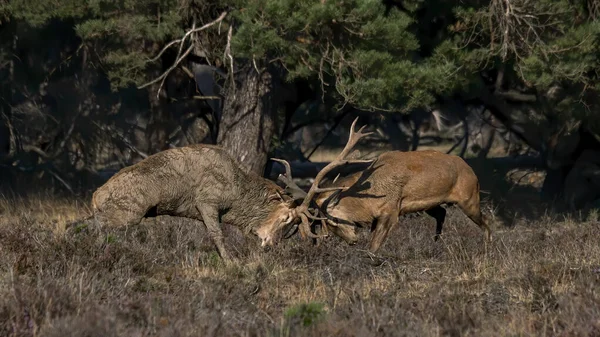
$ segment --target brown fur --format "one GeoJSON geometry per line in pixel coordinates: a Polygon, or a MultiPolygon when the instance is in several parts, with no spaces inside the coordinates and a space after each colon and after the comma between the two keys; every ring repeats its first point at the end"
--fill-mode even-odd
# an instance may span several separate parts
{"type": "Polygon", "coordinates": [[[348,175],[328,184],[329,187],[350,187],[346,191],[322,193],[316,200],[317,204],[322,207],[329,219],[330,230],[351,244],[357,243],[355,227],[371,227],[373,233],[368,250],[375,252],[380,248],[390,231],[398,221],[398,216],[423,210],[436,219],[437,223],[435,240],[441,234],[446,212],[440,205],[445,204],[456,204],[465,214],[485,231],[487,240],[491,239],[490,230],[484,219],[480,210],[479,182],[471,167],[458,156],[449,155],[436,151],[427,150],[407,152],[393,151],[383,153],[366,170],[348,175]]]}
{"type": "Polygon", "coordinates": [[[252,231],[264,240],[290,221],[291,201],[282,199],[283,190],[273,182],[257,175],[245,173],[234,159],[221,148],[217,146],[199,144],[159,152],[134,165],[125,168],[120,171],[94,192],[92,199],[93,214],[103,223],[116,226],[137,224],[151,210],[155,210],[155,215],[169,215],[186,217],[203,221],[223,258],[229,261],[229,257],[223,245],[223,236],[219,225],[221,221],[244,228],[246,233],[252,231]]]}

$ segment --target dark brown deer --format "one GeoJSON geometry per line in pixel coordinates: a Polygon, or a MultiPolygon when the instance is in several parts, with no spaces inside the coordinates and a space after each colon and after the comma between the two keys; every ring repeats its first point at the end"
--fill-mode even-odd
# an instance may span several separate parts
{"type": "MultiPolygon", "coordinates": [[[[477,177],[469,165],[458,156],[449,155],[436,151],[427,150],[407,152],[392,151],[381,154],[375,161],[364,170],[336,179],[325,184],[325,189],[332,189],[320,195],[314,200],[321,210],[321,214],[327,218],[325,227],[350,244],[355,244],[358,240],[356,227],[370,227],[373,233],[369,247],[370,252],[376,252],[384,242],[390,231],[396,224],[400,215],[422,211],[435,218],[437,222],[435,240],[441,235],[446,212],[441,204],[455,204],[474,222],[485,231],[487,241],[491,241],[491,231],[480,210],[479,182],[477,177]]],[[[313,187],[319,185],[324,175],[315,177],[313,187]]],[[[291,173],[288,169],[287,177],[280,179],[288,184],[291,180],[291,173]]],[[[289,184],[290,189],[299,189],[295,184],[289,184]]],[[[308,194],[307,199],[313,198],[308,194]]]]}
{"type": "MultiPolygon", "coordinates": [[[[313,207],[309,204],[315,194],[339,189],[320,189],[314,184],[308,193],[287,195],[282,188],[270,180],[251,173],[245,173],[234,159],[223,149],[217,146],[200,144],[162,151],[120,171],[94,192],[92,199],[93,217],[102,225],[117,226],[138,224],[148,214],[181,216],[203,221],[222,258],[227,261],[231,260],[224,246],[222,232],[220,226],[221,221],[240,227],[247,233],[252,232],[262,240],[262,246],[271,245],[277,242],[286,229],[299,223],[301,233],[303,237],[320,237],[310,232],[310,225],[315,217],[312,213],[313,207]],[[295,202],[305,195],[307,196],[298,207],[295,202]]],[[[361,160],[355,161],[343,159],[364,135],[361,129],[354,133],[355,119],[347,145],[338,158],[323,169],[325,173],[334,168],[347,163],[366,162],[361,160]]]]}

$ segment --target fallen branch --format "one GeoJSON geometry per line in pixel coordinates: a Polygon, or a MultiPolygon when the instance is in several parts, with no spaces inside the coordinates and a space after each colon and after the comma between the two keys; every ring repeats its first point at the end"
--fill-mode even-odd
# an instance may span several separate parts
{"type": "Polygon", "coordinates": [[[51,159],[51,156],[49,155],[43,150],[37,146],[27,144],[22,146],[22,150],[26,152],[32,152],[36,153],[40,156],[45,159],[51,159]]]}
{"type": "Polygon", "coordinates": [[[525,103],[528,102],[532,103],[537,101],[537,99],[535,95],[521,93],[515,90],[509,90],[507,91],[498,91],[494,92],[494,94],[505,99],[510,101],[521,102],[525,103]]]}
{"type": "Polygon", "coordinates": [[[56,179],[61,183],[63,184],[63,185],[70,193],[75,194],[75,193],[71,186],[55,172],[51,169],[48,169],[48,172],[56,179]]]}
{"type": "Polygon", "coordinates": [[[70,139],[75,129],[77,118],[79,117],[80,113],[80,111],[73,119],[70,126],[62,140],[59,144],[59,145],[54,152],[53,156],[51,157],[55,158],[59,156],[65,148],[69,139],[70,139]]]}
{"type": "Polygon", "coordinates": [[[192,99],[201,100],[205,100],[216,99],[220,100],[222,98],[218,96],[202,96],[196,95],[192,97],[194,98],[192,99]]]}

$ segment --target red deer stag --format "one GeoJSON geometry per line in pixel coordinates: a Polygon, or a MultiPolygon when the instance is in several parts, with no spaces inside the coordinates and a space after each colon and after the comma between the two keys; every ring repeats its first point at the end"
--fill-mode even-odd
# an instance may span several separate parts
{"type": "MultiPolygon", "coordinates": [[[[368,249],[374,254],[385,241],[390,231],[398,221],[400,215],[422,211],[435,218],[437,223],[435,241],[441,236],[446,211],[441,204],[455,204],[474,222],[486,232],[486,241],[491,241],[491,231],[480,210],[479,182],[477,177],[469,165],[459,157],[431,150],[406,152],[392,151],[381,154],[375,161],[364,170],[342,177],[338,177],[324,186],[332,191],[320,194],[315,201],[321,211],[321,215],[327,218],[325,227],[350,244],[355,244],[358,240],[355,227],[370,227],[373,233],[368,249]]],[[[281,179],[293,190],[300,190],[291,180],[290,164],[285,163],[287,177],[281,179]]],[[[316,177],[312,186],[318,185],[324,175],[316,177]]]]}
{"type": "MultiPolygon", "coordinates": [[[[282,188],[270,180],[251,173],[245,173],[238,164],[225,150],[218,146],[198,144],[162,151],[120,171],[94,192],[92,200],[93,218],[97,219],[99,223],[114,226],[138,224],[148,214],[180,216],[198,220],[204,223],[223,260],[232,261],[223,244],[223,236],[219,223],[223,221],[242,228],[245,233],[254,232],[262,241],[262,246],[273,245],[285,230],[300,222],[300,232],[303,237],[320,237],[310,232],[311,219],[315,219],[310,201],[316,193],[338,190],[343,188],[321,189],[313,185],[302,203],[297,207],[295,201],[299,199],[297,194],[286,195],[282,188]]],[[[323,169],[323,173],[347,163],[370,161],[344,160],[345,156],[363,135],[362,128],[357,132],[351,132],[347,145],[338,158],[323,169]]],[[[357,120],[352,125],[353,131],[357,120]]],[[[303,191],[301,197],[307,194],[303,191]]]]}

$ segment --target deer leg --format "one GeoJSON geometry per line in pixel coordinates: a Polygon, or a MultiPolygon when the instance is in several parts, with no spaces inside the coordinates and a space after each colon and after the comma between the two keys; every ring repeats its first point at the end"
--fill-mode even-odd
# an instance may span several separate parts
{"type": "Polygon", "coordinates": [[[425,211],[425,212],[436,220],[436,233],[434,237],[434,241],[438,241],[442,233],[443,226],[445,219],[446,215],[446,211],[443,207],[439,206],[430,209],[425,211]]]}
{"type": "Polygon", "coordinates": [[[215,207],[203,205],[198,207],[200,214],[209,234],[215,245],[221,258],[227,262],[232,261],[228,253],[225,249],[223,238],[223,234],[219,224],[219,215],[218,211],[215,207]]]}
{"type": "Polygon", "coordinates": [[[470,202],[466,203],[459,203],[457,204],[464,214],[468,217],[483,230],[485,231],[486,239],[487,242],[491,242],[491,230],[489,226],[485,220],[478,204],[479,203],[475,203],[470,202]]]}
{"type": "Polygon", "coordinates": [[[382,216],[377,219],[377,224],[373,232],[369,247],[369,252],[374,253],[378,251],[381,246],[385,241],[390,231],[398,222],[398,217],[396,213],[388,214],[382,216]]]}

